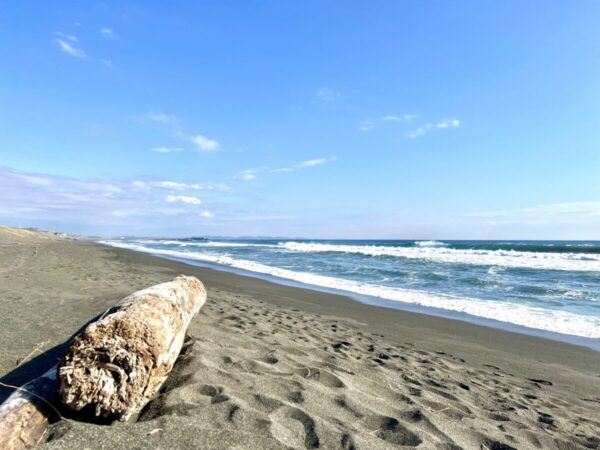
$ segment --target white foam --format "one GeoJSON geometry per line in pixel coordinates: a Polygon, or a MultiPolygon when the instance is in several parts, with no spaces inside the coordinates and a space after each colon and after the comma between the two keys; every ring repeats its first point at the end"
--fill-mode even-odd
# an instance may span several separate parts
{"type": "Polygon", "coordinates": [[[449,245],[447,244],[442,242],[429,240],[430,241],[415,241],[415,244],[420,247],[443,247],[449,245]]]}
{"type": "Polygon", "coordinates": [[[370,256],[391,256],[410,259],[417,259],[443,263],[464,264],[518,268],[528,268],[552,270],[585,271],[600,271],[600,255],[585,253],[557,253],[527,252],[508,250],[470,250],[439,247],[402,247],[367,245],[346,245],[310,243],[290,241],[290,242],[279,243],[281,247],[291,251],[302,252],[336,252],[362,254],[370,256]]]}
{"type": "Polygon", "coordinates": [[[587,316],[565,311],[552,310],[506,302],[454,297],[455,296],[435,294],[423,291],[388,287],[331,277],[301,272],[297,272],[269,266],[251,261],[234,259],[228,256],[218,256],[167,250],[148,249],[142,246],[112,241],[103,241],[102,243],[128,249],[174,257],[209,262],[258,273],[270,275],[311,285],[339,290],[406,303],[458,312],[526,327],[564,334],[592,338],[600,338],[600,317],[587,316]]]}

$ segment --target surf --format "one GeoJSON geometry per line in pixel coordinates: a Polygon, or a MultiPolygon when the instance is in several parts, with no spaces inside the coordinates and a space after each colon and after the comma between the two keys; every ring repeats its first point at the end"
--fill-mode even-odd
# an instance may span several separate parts
{"type": "Polygon", "coordinates": [[[430,292],[422,290],[385,286],[341,278],[305,272],[294,271],[253,261],[235,258],[227,255],[215,255],[161,248],[151,248],[137,244],[114,241],[100,241],[104,244],[174,258],[220,265],[249,272],[271,276],[304,284],[407,304],[467,314],[471,316],[503,322],[534,329],[588,338],[600,338],[600,317],[585,315],[563,310],[545,308],[503,301],[494,301],[430,292]]]}

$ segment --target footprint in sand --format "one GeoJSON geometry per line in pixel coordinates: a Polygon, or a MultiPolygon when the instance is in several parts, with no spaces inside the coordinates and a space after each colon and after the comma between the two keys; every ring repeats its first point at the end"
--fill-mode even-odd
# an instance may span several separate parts
{"type": "Polygon", "coordinates": [[[228,396],[222,393],[224,388],[208,385],[202,385],[198,391],[203,395],[211,397],[211,404],[217,404],[225,402],[229,400],[228,396]]]}
{"type": "Polygon", "coordinates": [[[343,434],[340,441],[341,447],[344,450],[356,450],[357,448],[353,438],[350,434],[343,434]]]}
{"type": "Polygon", "coordinates": [[[380,439],[394,445],[415,447],[422,443],[422,439],[416,434],[400,424],[398,420],[391,417],[375,415],[367,418],[364,423],[367,428],[380,439]]]}
{"type": "Polygon", "coordinates": [[[254,394],[254,398],[256,401],[255,407],[260,410],[270,413],[280,408],[283,404],[282,402],[274,398],[265,395],[259,394],[254,394]]]}
{"type": "Polygon", "coordinates": [[[269,364],[276,364],[280,361],[278,359],[275,355],[271,354],[269,354],[263,358],[263,361],[269,364]]]}
{"type": "Polygon", "coordinates": [[[270,416],[271,420],[271,432],[276,439],[286,446],[290,447],[299,448],[303,447],[308,449],[319,448],[320,443],[313,418],[300,409],[292,407],[285,407],[278,410],[270,416]]]}
{"type": "Polygon", "coordinates": [[[304,397],[302,392],[300,391],[292,391],[288,394],[287,399],[290,401],[296,403],[303,403],[304,401],[304,397]]]}
{"type": "Polygon", "coordinates": [[[336,376],[324,370],[316,368],[311,368],[307,367],[305,368],[298,369],[294,372],[306,379],[314,380],[328,387],[337,388],[342,388],[346,385],[336,376]]]}
{"type": "Polygon", "coordinates": [[[356,404],[345,396],[341,395],[342,396],[335,397],[334,400],[335,404],[339,407],[353,415],[355,417],[360,419],[365,415],[359,410],[363,409],[356,404]]]}

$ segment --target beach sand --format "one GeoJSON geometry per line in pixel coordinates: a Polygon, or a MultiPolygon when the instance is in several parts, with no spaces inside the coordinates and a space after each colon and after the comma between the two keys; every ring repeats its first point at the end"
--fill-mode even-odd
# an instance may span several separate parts
{"type": "MultiPolygon", "coordinates": [[[[600,353],[581,347],[441,318],[365,305],[344,297],[193,266],[56,235],[0,228],[0,373],[4,383],[21,384],[43,372],[59,359],[70,336],[114,303],[134,291],[184,274],[197,276],[208,288],[208,301],[188,331],[197,339],[191,351],[180,359],[158,397],[151,402],[136,422],[107,426],[70,420],[53,425],[42,448],[115,448],[390,449],[415,447],[421,449],[555,449],[600,448],[600,353]]],[[[0,386],[0,401],[12,392],[0,386]]]]}

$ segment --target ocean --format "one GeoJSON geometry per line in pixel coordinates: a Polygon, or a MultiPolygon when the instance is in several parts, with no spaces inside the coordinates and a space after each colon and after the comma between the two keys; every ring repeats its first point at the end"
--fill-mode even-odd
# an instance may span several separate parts
{"type": "Polygon", "coordinates": [[[412,310],[471,321],[501,328],[523,327],[522,331],[537,334],[547,333],[591,339],[600,339],[600,242],[557,241],[438,241],[388,240],[218,239],[189,238],[185,239],[157,239],[124,238],[100,241],[105,244],[145,252],[198,264],[234,271],[293,284],[303,284],[324,290],[347,293],[359,300],[382,306],[412,310]]]}

